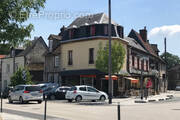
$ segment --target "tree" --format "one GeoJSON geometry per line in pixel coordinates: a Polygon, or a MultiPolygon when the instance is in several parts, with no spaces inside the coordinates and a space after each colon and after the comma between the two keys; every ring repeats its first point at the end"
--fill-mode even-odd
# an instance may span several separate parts
{"type": "Polygon", "coordinates": [[[173,67],[178,64],[180,64],[180,59],[177,55],[173,55],[173,54],[167,52],[166,55],[166,59],[168,60],[165,60],[165,53],[162,54],[161,57],[164,61],[167,61],[167,69],[169,69],[173,67]]]}
{"type": "MultiPolygon", "coordinates": [[[[118,74],[120,71],[123,65],[125,56],[125,50],[121,43],[116,41],[112,44],[112,74],[118,74]]],[[[99,49],[97,54],[96,67],[98,69],[103,72],[108,73],[108,64],[109,48],[109,44],[107,43],[105,48],[104,49],[101,42],[99,45],[99,49]]]]}
{"type": "Polygon", "coordinates": [[[25,39],[25,38],[30,37],[30,33],[33,29],[33,25],[31,24],[25,26],[23,23],[28,20],[31,11],[35,11],[38,12],[42,6],[43,7],[46,0],[0,0],[0,39],[0,43],[6,44],[7,43],[11,45],[11,47],[16,47],[22,43],[25,39]]]}
{"type": "Polygon", "coordinates": [[[29,69],[23,68],[18,68],[18,69],[13,75],[11,78],[11,86],[15,86],[21,84],[32,84],[32,79],[31,81],[32,77],[33,76],[31,76],[29,71],[27,70],[29,69]]]}

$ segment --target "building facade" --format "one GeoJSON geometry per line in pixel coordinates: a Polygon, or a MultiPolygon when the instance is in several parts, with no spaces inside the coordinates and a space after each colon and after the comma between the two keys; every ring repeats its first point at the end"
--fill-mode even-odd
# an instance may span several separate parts
{"type": "Polygon", "coordinates": [[[12,55],[11,54],[7,56],[3,59],[2,60],[2,87],[3,91],[9,84],[10,86],[10,79],[13,74],[13,70],[15,66],[15,71],[20,67],[25,68],[23,67],[27,67],[30,72],[30,73],[32,76],[32,81],[36,83],[37,82],[43,82],[43,78],[44,62],[45,61],[44,54],[47,50],[48,52],[48,48],[42,37],[40,37],[36,39],[31,42],[33,43],[24,50],[14,50],[18,52],[15,53],[15,64],[14,64],[12,55]]]}

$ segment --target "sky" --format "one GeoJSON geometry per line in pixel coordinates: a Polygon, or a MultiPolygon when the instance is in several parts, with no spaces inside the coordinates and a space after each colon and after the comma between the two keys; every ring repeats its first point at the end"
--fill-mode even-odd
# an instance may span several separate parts
{"type": "MultiPolygon", "coordinates": [[[[173,54],[180,56],[180,13],[179,15],[180,7],[180,0],[112,0],[112,19],[117,23],[123,26],[125,30],[125,36],[127,36],[131,29],[138,31],[146,26],[148,33],[148,38],[150,43],[157,44],[161,53],[164,52],[164,38],[167,37],[167,51],[173,54]]],[[[31,40],[36,36],[42,36],[47,43],[49,34],[58,34],[60,31],[60,29],[63,25],[68,26],[75,18],[80,16],[104,12],[104,13],[108,14],[108,0],[46,0],[45,8],[40,10],[39,14],[35,14],[35,12],[32,12],[29,19],[25,24],[33,23],[34,27],[34,31],[31,34],[31,40]]]]}

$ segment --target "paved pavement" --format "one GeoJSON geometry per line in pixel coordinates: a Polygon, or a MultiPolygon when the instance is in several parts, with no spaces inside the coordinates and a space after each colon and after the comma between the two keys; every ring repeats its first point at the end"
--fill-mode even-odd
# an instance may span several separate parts
{"type": "MultiPolygon", "coordinates": [[[[106,100],[106,102],[91,102],[71,103],[67,103],[67,101],[48,101],[47,108],[47,116],[48,114],[47,120],[117,120],[117,103],[120,102],[121,106],[121,116],[122,120],[137,120],[135,119],[144,120],[176,120],[179,115],[180,108],[177,107],[180,106],[180,92],[173,92],[166,94],[162,94],[158,96],[151,96],[147,99],[158,99],[164,97],[165,97],[170,94],[174,94],[175,98],[171,100],[155,102],[151,103],[135,103],[135,98],[117,99],[113,99],[113,105],[109,105],[106,100]]],[[[7,100],[3,100],[3,112],[0,116],[5,120],[43,120],[44,106],[44,102],[41,104],[32,103],[28,104],[22,104],[16,103],[12,104],[8,104],[7,100]]]]}

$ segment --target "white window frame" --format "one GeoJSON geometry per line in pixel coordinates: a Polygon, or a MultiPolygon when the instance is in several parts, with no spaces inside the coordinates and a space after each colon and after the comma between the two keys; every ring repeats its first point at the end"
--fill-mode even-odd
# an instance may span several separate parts
{"type": "Polygon", "coordinates": [[[54,59],[55,64],[54,62],[55,67],[59,67],[60,65],[60,57],[59,56],[55,56],[54,59]]]}

